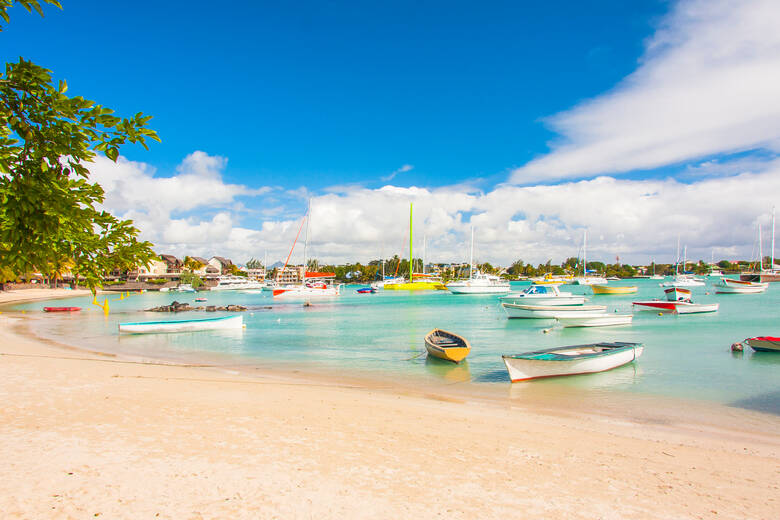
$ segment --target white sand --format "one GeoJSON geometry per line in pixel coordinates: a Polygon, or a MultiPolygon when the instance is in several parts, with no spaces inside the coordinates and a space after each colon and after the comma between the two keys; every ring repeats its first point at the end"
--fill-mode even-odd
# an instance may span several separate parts
{"type": "Polygon", "coordinates": [[[24,319],[3,313],[0,317],[0,506],[3,518],[308,518],[735,518],[780,519],[780,434],[779,418],[767,416],[769,435],[735,429],[725,432],[670,425],[657,427],[593,416],[555,415],[504,405],[350,385],[326,384],[312,380],[287,381],[269,374],[252,377],[225,374],[202,368],[131,363],[114,357],[64,348],[17,334],[16,328],[24,319]]]}

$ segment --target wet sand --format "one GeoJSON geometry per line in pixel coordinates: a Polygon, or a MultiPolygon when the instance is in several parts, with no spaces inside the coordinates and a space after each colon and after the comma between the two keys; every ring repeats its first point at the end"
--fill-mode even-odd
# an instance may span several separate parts
{"type": "Polygon", "coordinates": [[[458,389],[375,386],[359,381],[267,370],[244,371],[135,361],[61,346],[23,334],[25,317],[0,314],[0,510],[5,518],[258,518],[435,518],[550,517],[587,518],[777,518],[780,507],[780,417],[736,411],[727,423],[701,421],[684,410],[657,417],[653,411],[624,415],[593,413],[587,402],[578,407],[548,400],[536,407],[533,393],[512,386],[506,400],[471,395],[458,389]]]}

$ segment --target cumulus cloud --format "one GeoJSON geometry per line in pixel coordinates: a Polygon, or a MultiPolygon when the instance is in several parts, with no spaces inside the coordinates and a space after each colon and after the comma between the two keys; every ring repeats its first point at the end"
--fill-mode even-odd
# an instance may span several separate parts
{"type": "MultiPolygon", "coordinates": [[[[673,261],[678,234],[688,247],[689,258],[708,259],[713,250],[717,258],[750,258],[755,249],[756,225],[760,222],[768,232],[769,212],[780,190],[780,160],[751,163],[736,176],[696,176],[695,182],[685,183],[672,179],[631,180],[606,177],[549,185],[524,186],[502,185],[485,192],[457,185],[434,188],[386,186],[376,189],[357,187],[316,195],[301,189],[280,199],[280,193],[224,183],[221,172],[225,162],[205,155],[188,167],[190,155],[171,177],[157,177],[148,165],[126,161],[97,163],[92,176],[106,188],[106,208],[119,216],[133,219],[145,238],[153,242],[158,253],[205,256],[220,255],[241,262],[268,254],[269,263],[286,258],[300,226],[307,206],[303,196],[312,196],[312,213],[309,223],[309,256],[324,262],[366,261],[377,258],[408,254],[409,203],[414,203],[415,256],[422,255],[425,236],[427,259],[440,262],[468,260],[470,225],[475,227],[477,259],[505,266],[517,259],[537,263],[577,256],[584,230],[588,229],[589,259],[612,262],[618,254],[624,262],[673,261]],[[260,217],[255,226],[241,225],[242,214],[235,199],[248,193],[254,195],[245,199],[248,210],[260,217]],[[202,187],[183,197],[174,192],[192,183],[202,187]],[[181,214],[171,208],[187,209],[181,214]]],[[[302,239],[291,259],[300,262],[302,239]]]]}
{"type": "Polygon", "coordinates": [[[780,152],[780,31],[780,4],[775,0],[681,0],[674,8],[648,42],[638,68],[611,91],[550,118],[547,123],[560,137],[548,154],[535,159],[512,173],[510,181],[520,184],[654,168],[710,156],[759,149],[780,152]]]}

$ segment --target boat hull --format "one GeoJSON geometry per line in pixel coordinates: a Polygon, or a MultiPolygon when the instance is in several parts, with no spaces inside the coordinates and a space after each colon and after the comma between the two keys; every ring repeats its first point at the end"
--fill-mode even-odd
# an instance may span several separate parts
{"type": "Polygon", "coordinates": [[[700,304],[694,303],[680,302],[676,304],[675,312],[678,314],[688,314],[705,313],[714,312],[718,311],[719,307],[719,303],[709,304],[700,304]]]}
{"type": "Polygon", "coordinates": [[[454,294],[505,294],[510,292],[510,285],[480,285],[472,284],[474,285],[450,283],[446,285],[446,289],[447,289],[454,294]]]}
{"type": "Polygon", "coordinates": [[[81,310],[81,307],[45,307],[43,308],[44,312],[77,312],[81,310]]]}
{"type": "Polygon", "coordinates": [[[753,349],[757,351],[770,352],[780,352],[780,337],[756,337],[752,338],[748,338],[746,341],[753,349]]]}
{"type": "Polygon", "coordinates": [[[188,320],[170,321],[158,321],[127,323],[119,323],[119,333],[141,334],[146,333],[160,333],[191,332],[205,330],[230,329],[239,329],[243,327],[243,316],[234,316],[188,320]]]}
{"type": "Polygon", "coordinates": [[[552,349],[513,356],[501,356],[504,362],[512,382],[527,381],[542,378],[603,372],[632,362],[641,356],[643,352],[642,344],[626,343],[613,343],[609,344],[585,345],[552,349]],[[612,347],[609,351],[598,352],[599,345],[603,346],[608,345],[612,347]],[[566,351],[574,352],[572,355],[558,355],[554,353],[566,351]]]}
{"type": "Polygon", "coordinates": [[[596,285],[591,286],[594,294],[605,295],[612,295],[633,294],[638,292],[638,286],[618,286],[596,285]]]}
{"type": "Polygon", "coordinates": [[[272,293],[273,298],[278,299],[300,299],[321,298],[336,297],[340,295],[340,286],[329,286],[321,288],[313,287],[291,286],[293,287],[279,288],[274,289],[272,293]]]}
{"type": "Polygon", "coordinates": [[[609,326],[628,325],[632,323],[633,315],[624,315],[604,313],[605,314],[599,315],[580,317],[562,317],[557,319],[563,327],[592,327],[609,326]]]}
{"type": "Polygon", "coordinates": [[[716,293],[725,294],[751,294],[762,293],[766,291],[768,287],[768,282],[755,282],[726,279],[722,279],[720,283],[716,285],[716,293]]]}
{"type": "Polygon", "coordinates": [[[519,305],[533,305],[556,306],[572,306],[583,305],[585,302],[585,297],[580,295],[564,296],[516,296],[508,295],[499,299],[503,302],[519,305]]]}
{"type": "Polygon", "coordinates": [[[502,303],[502,305],[509,318],[538,319],[555,319],[561,317],[575,317],[590,316],[602,314],[606,311],[606,306],[601,305],[579,306],[555,306],[529,305],[502,303]]]}
{"type": "Polygon", "coordinates": [[[440,359],[456,363],[458,363],[467,357],[471,349],[470,343],[459,335],[438,329],[434,329],[425,336],[424,342],[428,355],[440,359]]]}
{"type": "Polygon", "coordinates": [[[393,283],[391,284],[385,283],[383,289],[386,290],[404,290],[408,291],[431,290],[447,290],[446,286],[439,282],[407,282],[403,283],[393,283]]]}

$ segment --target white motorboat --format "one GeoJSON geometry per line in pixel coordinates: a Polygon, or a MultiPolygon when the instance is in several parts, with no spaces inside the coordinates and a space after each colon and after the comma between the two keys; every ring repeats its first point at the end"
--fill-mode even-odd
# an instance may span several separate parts
{"type": "Polygon", "coordinates": [[[454,294],[503,294],[507,293],[511,290],[509,282],[501,279],[498,276],[492,275],[475,270],[473,257],[474,249],[474,229],[472,225],[471,232],[471,242],[469,272],[469,278],[466,280],[460,280],[447,283],[445,288],[454,294]]]}
{"type": "Polygon", "coordinates": [[[224,275],[219,278],[216,286],[210,288],[211,291],[238,290],[262,290],[266,283],[249,279],[245,277],[232,275],[224,275]]]}
{"type": "Polygon", "coordinates": [[[660,287],[685,287],[704,286],[707,284],[705,282],[694,277],[689,275],[676,275],[672,280],[659,284],[660,287]]]}
{"type": "Polygon", "coordinates": [[[573,284],[582,285],[607,284],[609,280],[605,277],[601,276],[582,276],[575,278],[573,284]]]}
{"type": "Polygon", "coordinates": [[[547,285],[533,285],[518,293],[514,292],[500,298],[502,303],[525,304],[557,306],[581,305],[585,303],[585,296],[581,295],[575,295],[569,292],[561,292],[557,286],[547,285]]]}
{"type": "Polygon", "coordinates": [[[592,327],[605,326],[626,325],[631,324],[633,317],[631,314],[617,314],[603,313],[590,316],[570,317],[560,317],[555,319],[564,327],[592,327]]]}
{"type": "Polygon", "coordinates": [[[136,334],[147,333],[160,333],[189,332],[205,330],[228,329],[241,329],[243,326],[243,316],[240,315],[236,316],[230,316],[210,318],[168,321],[157,321],[120,323],[118,327],[120,333],[132,333],[136,334]]]}
{"type": "Polygon", "coordinates": [[[544,319],[554,319],[564,317],[574,317],[591,316],[601,314],[606,311],[606,306],[602,305],[575,306],[537,305],[530,305],[506,303],[501,304],[509,318],[544,319]]]}
{"type": "Polygon", "coordinates": [[[561,347],[525,353],[517,355],[506,355],[502,357],[512,382],[525,381],[540,378],[601,372],[633,362],[642,355],[644,346],[640,343],[613,342],[615,343],[599,343],[561,347]]]}
{"type": "Polygon", "coordinates": [[[719,283],[715,284],[716,293],[729,294],[749,294],[762,293],[766,291],[769,284],[766,282],[755,282],[722,278],[719,283]]]}

